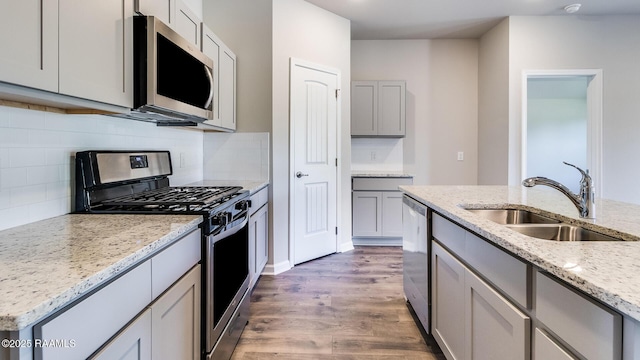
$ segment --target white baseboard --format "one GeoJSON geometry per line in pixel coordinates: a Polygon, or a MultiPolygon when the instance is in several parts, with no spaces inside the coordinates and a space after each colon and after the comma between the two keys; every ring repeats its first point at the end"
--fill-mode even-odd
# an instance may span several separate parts
{"type": "Polygon", "coordinates": [[[262,273],[262,274],[267,275],[277,275],[291,269],[292,268],[289,261],[287,260],[274,265],[270,264],[267,264],[264,269],[262,273]]]}
{"type": "Polygon", "coordinates": [[[339,252],[345,252],[350,251],[354,249],[353,243],[354,242],[351,241],[347,242],[339,244],[338,251],[339,252]]]}
{"type": "Polygon", "coordinates": [[[352,238],[353,245],[362,246],[402,246],[402,237],[398,238],[352,238]]]}

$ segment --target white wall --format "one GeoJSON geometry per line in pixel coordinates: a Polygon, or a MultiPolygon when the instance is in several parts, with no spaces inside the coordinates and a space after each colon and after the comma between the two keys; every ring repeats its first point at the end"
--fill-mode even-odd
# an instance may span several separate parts
{"type": "MultiPolygon", "coordinates": [[[[404,149],[401,170],[414,175],[414,184],[475,184],[477,180],[477,114],[478,40],[352,40],[352,80],[407,80],[406,115],[407,119],[406,130],[407,135],[401,142],[404,149]],[[464,151],[465,161],[457,161],[457,151],[464,151]]],[[[386,152],[389,147],[389,139],[370,139],[363,145],[362,139],[352,139],[353,160],[357,162],[354,170],[362,170],[370,164],[363,163],[363,157],[377,144],[381,152],[386,152]]]]}
{"type": "Polygon", "coordinates": [[[0,106],[0,230],[72,212],[74,177],[74,156],[77,151],[95,149],[154,149],[171,151],[174,175],[169,178],[172,186],[202,180],[202,132],[177,128],[158,127],[153,124],[97,115],[68,115],[0,106]],[[182,169],[179,160],[182,152],[184,160],[182,169]]]}
{"type": "Polygon", "coordinates": [[[275,271],[289,264],[289,244],[290,240],[289,227],[289,171],[289,65],[292,57],[341,70],[341,101],[340,122],[338,126],[339,175],[338,192],[339,240],[341,244],[339,250],[351,248],[351,239],[350,148],[349,100],[350,96],[350,22],[345,19],[302,0],[275,0],[273,4],[273,118],[272,133],[273,155],[272,162],[273,210],[273,264],[275,271]]]}
{"type": "MultiPolygon", "coordinates": [[[[536,69],[603,69],[604,97],[603,152],[602,197],[627,202],[640,203],[640,192],[636,185],[636,180],[640,175],[640,166],[636,154],[640,153],[640,142],[638,136],[640,129],[638,118],[640,111],[640,68],[637,63],[640,58],[640,16],[551,16],[547,17],[510,17],[509,92],[509,184],[518,184],[520,180],[520,146],[522,71],[536,69]]],[[[576,172],[576,182],[580,178],[576,172]]]]}

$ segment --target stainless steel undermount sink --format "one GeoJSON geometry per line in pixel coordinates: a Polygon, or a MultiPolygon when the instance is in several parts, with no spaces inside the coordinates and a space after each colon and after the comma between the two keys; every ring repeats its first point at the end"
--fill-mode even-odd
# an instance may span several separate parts
{"type": "Polygon", "coordinates": [[[465,209],[467,210],[499,224],[505,225],[512,224],[549,224],[560,223],[560,221],[526,210],[520,209],[465,209]]]}
{"type": "Polygon", "coordinates": [[[485,218],[527,236],[540,239],[559,241],[621,241],[622,239],[596,232],[577,225],[568,224],[556,219],[522,209],[465,209],[484,218],[485,218]]]}
{"type": "Polygon", "coordinates": [[[622,239],[599,233],[579,226],[562,223],[556,224],[542,224],[510,225],[506,225],[506,227],[525,235],[540,239],[560,241],[621,241],[622,239]]]}

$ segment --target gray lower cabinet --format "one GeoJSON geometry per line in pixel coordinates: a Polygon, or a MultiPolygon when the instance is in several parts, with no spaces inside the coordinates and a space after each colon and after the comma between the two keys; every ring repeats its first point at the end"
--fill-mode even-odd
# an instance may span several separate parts
{"type": "Polygon", "coordinates": [[[109,359],[200,359],[200,278],[201,234],[198,229],[185,236],[92,294],[62,311],[33,326],[34,339],[41,341],[64,341],[63,346],[49,346],[35,347],[33,357],[40,360],[109,359]]]}
{"type": "Polygon", "coordinates": [[[432,253],[433,327],[433,334],[448,359],[528,359],[530,318],[521,312],[502,296],[436,243],[433,243],[432,253]]]}
{"type": "Polygon", "coordinates": [[[411,177],[383,177],[379,178],[375,177],[354,177],[352,181],[352,237],[365,237],[401,238],[403,230],[402,223],[402,194],[397,187],[403,185],[411,185],[413,181],[411,177]]]}
{"type": "Polygon", "coordinates": [[[160,360],[187,359],[198,360],[200,353],[200,285],[201,271],[200,265],[196,265],[182,278],[169,289],[131,323],[114,338],[104,345],[100,351],[89,359],[93,360],[134,359],[149,359],[160,360]]]}
{"type": "Polygon", "coordinates": [[[111,360],[116,359],[120,360],[124,359],[129,360],[152,360],[152,354],[151,348],[152,340],[151,336],[152,332],[152,320],[151,309],[147,309],[113,339],[100,351],[90,358],[92,360],[111,360]]]}
{"type": "Polygon", "coordinates": [[[500,294],[472,272],[465,268],[465,305],[464,309],[465,317],[465,359],[497,359],[524,360],[529,359],[530,349],[530,318],[519,310],[500,294]]]}
{"type": "Polygon", "coordinates": [[[201,265],[196,265],[182,278],[150,306],[152,317],[151,329],[152,343],[152,360],[172,360],[176,359],[193,360],[200,360],[200,334],[201,308],[200,304],[201,284],[201,265]]]}
{"type": "Polygon", "coordinates": [[[621,315],[536,268],[488,242],[439,214],[433,214],[432,221],[431,291],[432,295],[432,333],[448,359],[522,359],[545,360],[586,359],[614,360],[638,358],[636,348],[640,338],[636,322],[623,319],[621,315]],[[623,322],[630,342],[623,346],[623,322]]]}
{"type": "Polygon", "coordinates": [[[268,192],[268,187],[265,187],[251,196],[251,202],[249,224],[249,261],[250,289],[255,285],[267,262],[268,258],[268,192]]]}
{"type": "Polygon", "coordinates": [[[465,346],[464,339],[465,319],[464,315],[465,297],[465,285],[464,281],[465,271],[464,265],[452,256],[439,245],[432,243],[432,293],[432,333],[447,358],[461,360],[465,358],[465,346]]]}
{"type": "Polygon", "coordinates": [[[535,329],[534,342],[535,345],[534,350],[534,360],[574,360],[578,358],[576,358],[566,351],[559,345],[547,334],[542,330],[538,328],[535,329]]]}

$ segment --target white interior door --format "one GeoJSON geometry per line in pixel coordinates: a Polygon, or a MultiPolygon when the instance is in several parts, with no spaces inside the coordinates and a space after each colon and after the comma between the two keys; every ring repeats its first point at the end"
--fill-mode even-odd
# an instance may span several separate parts
{"type": "Polygon", "coordinates": [[[296,264],[336,252],[337,248],[336,221],[337,207],[337,118],[338,114],[337,87],[339,80],[339,72],[292,59],[291,68],[290,104],[291,108],[291,149],[292,165],[291,170],[292,208],[290,214],[290,222],[292,229],[293,262],[296,264]]]}

